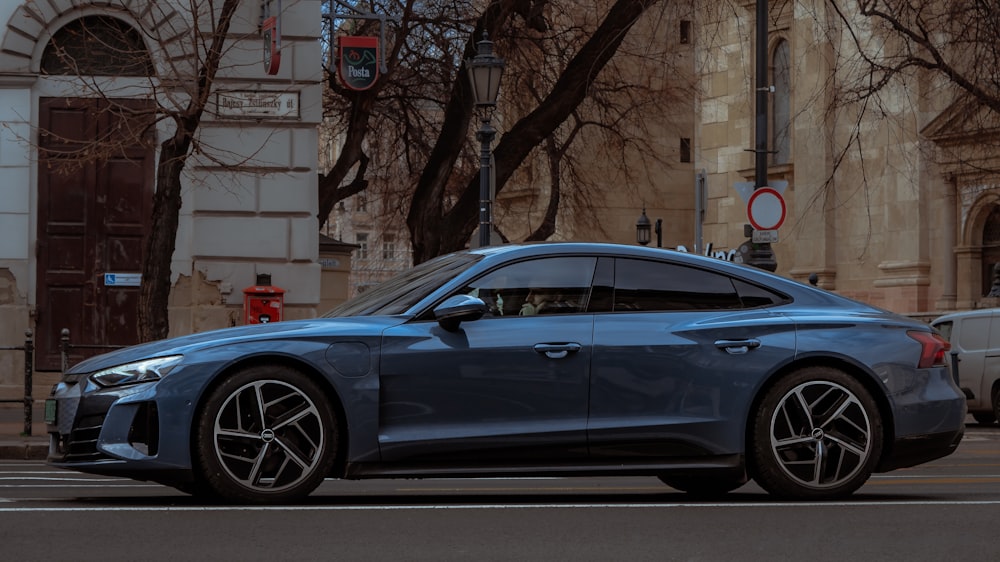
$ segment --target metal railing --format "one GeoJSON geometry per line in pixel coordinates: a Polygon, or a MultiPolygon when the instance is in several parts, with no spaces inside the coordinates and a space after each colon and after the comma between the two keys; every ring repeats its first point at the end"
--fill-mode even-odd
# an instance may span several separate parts
{"type": "Polygon", "coordinates": [[[33,334],[31,330],[27,330],[25,333],[26,340],[22,346],[10,346],[0,347],[0,351],[24,351],[24,395],[22,399],[14,399],[0,400],[0,403],[16,403],[21,402],[24,406],[24,422],[23,435],[27,436],[31,436],[32,432],[33,381],[34,361],[34,347],[33,334]]]}
{"type": "MultiPolygon", "coordinates": [[[[0,403],[23,403],[24,409],[24,418],[23,435],[32,436],[33,410],[33,380],[35,345],[32,331],[28,329],[25,333],[26,340],[22,346],[0,346],[0,351],[24,351],[24,396],[19,399],[0,399],[0,403]]],[[[75,344],[70,343],[70,329],[62,329],[60,343],[61,370],[64,374],[69,367],[69,356],[72,349],[84,349],[111,350],[126,347],[125,345],[75,344]]]]}
{"type": "Polygon", "coordinates": [[[70,341],[70,330],[66,328],[61,330],[60,344],[61,366],[61,372],[64,373],[69,369],[69,354],[72,349],[86,349],[108,351],[128,347],[125,345],[99,344],[72,344],[70,341]]]}

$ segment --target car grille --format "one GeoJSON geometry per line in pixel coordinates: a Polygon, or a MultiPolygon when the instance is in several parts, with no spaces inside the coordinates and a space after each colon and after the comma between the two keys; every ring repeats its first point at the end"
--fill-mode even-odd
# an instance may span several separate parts
{"type": "Polygon", "coordinates": [[[111,458],[97,450],[97,444],[101,429],[105,419],[105,415],[90,416],[81,418],[72,431],[65,439],[63,444],[64,458],[65,462],[90,462],[111,458]]]}

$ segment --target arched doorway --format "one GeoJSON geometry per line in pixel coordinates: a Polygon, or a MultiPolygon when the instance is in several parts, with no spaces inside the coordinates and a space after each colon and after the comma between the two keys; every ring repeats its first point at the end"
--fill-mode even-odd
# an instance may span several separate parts
{"type": "Polygon", "coordinates": [[[994,266],[1000,262],[1000,205],[994,205],[986,219],[983,227],[982,248],[982,283],[980,295],[985,296],[989,294],[992,287],[994,266]]]}
{"type": "MultiPolygon", "coordinates": [[[[111,346],[137,344],[138,286],[146,237],[148,236],[154,186],[155,145],[149,101],[115,98],[82,88],[86,98],[43,98],[39,99],[36,348],[36,369],[57,370],[61,367],[60,344],[62,329],[69,329],[73,346],[71,363],[106,350],[111,346]]],[[[41,74],[81,78],[82,82],[97,77],[149,76],[152,64],[139,33],[122,20],[104,16],[87,16],[72,21],[55,32],[45,48],[41,64],[41,74]]]]}

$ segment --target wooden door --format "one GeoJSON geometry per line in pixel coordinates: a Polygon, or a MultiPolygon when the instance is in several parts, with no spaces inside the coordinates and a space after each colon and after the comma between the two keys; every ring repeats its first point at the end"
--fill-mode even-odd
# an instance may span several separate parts
{"type": "MultiPolygon", "coordinates": [[[[138,282],[151,213],[154,184],[154,150],[150,134],[138,126],[146,119],[124,114],[122,101],[113,104],[97,99],[40,99],[38,189],[36,364],[38,370],[59,370],[61,330],[69,329],[71,345],[70,364],[117,346],[138,343],[137,316],[138,282]]],[[[146,105],[139,101],[123,102],[129,109],[140,109],[146,105]]]]}

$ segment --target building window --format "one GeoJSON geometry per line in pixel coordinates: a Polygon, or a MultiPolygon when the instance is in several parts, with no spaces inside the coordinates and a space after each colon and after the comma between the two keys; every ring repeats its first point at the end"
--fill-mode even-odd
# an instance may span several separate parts
{"type": "Polygon", "coordinates": [[[689,163],[692,161],[691,148],[691,138],[680,138],[680,151],[679,156],[680,162],[685,163],[689,163]]]}
{"type": "Polygon", "coordinates": [[[367,202],[364,196],[358,195],[355,199],[355,211],[361,213],[367,212],[367,202]]]}
{"type": "Polygon", "coordinates": [[[368,258],[368,244],[369,234],[365,232],[358,232],[355,236],[355,242],[359,247],[357,250],[357,258],[362,260],[368,258]]]}
{"type": "Polygon", "coordinates": [[[382,260],[394,260],[396,257],[396,239],[395,234],[383,234],[382,239],[382,260]]]}
{"type": "Polygon", "coordinates": [[[41,64],[42,72],[50,75],[149,76],[153,74],[153,65],[141,36],[134,28],[119,19],[103,16],[88,16],[69,22],[54,34],[43,52],[41,64]]]}
{"type": "Polygon", "coordinates": [[[691,21],[687,20],[681,20],[680,22],[679,39],[680,44],[689,44],[691,41],[691,21]]]}
{"type": "Polygon", "coordinates": [[[772,78],[771,83],[774,89],[771,106],[770,125],[771,165],[788,164],[791,160],[791,147],[790,76],[790,46],[787,40],[781,38],[775,46],[772,55],[772,78]]]}

